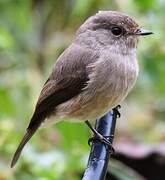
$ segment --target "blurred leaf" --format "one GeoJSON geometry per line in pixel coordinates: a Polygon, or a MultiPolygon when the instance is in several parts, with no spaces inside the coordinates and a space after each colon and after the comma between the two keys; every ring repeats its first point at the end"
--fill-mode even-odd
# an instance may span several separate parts
{"type": "Polygon", "coordinates": [[[14,44],[14,40],[10,33],[5,30],[6,29],[0,28],[0,49],[2,49],[11,48],[14,44]]]}
{"type": "Polygon", "coordinates": [[[140,0],[135,0],[135,2],[138,6],[140,10],[144,11],[149,10],[155,7],[156,5],[156,0],[144,0],[146,1],[140,0]]]}

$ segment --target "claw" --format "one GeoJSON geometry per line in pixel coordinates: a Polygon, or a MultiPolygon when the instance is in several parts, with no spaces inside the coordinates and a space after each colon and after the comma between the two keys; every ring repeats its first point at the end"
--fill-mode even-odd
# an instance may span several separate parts
{"type": "Polygon", "coordinates": [[[109,152],[112,156],[112,154],[115,154],[115,150],[113,146],[111,144],[110,150],[109,148],[109,152]]]}
{"type": "Polygon", "coordinates": [[[121,105],[117,105],[116,108],[119,109],[121,108],[121,105]]]}
{"type": "Polygon", "coordinates": [[[119,110],[121,107],[121,105],[117,105],[114,109],[113,107],[113,110],[116,115],[118,119],[119,118],[121,117],[121,112],[120,114],[119,110]]]}
{"type": "Polygon", "coordinates": [[[92,144],[93,141],[94,143],[95,139],[96,138],[92,137],[88,139],[88,145],[91,146],[92,144]]]}
{"type": "Polygon", "coordinates": [[[105,144],[110,153],[110,154],[114,154],[115,152],[115,150],[112,145],[110,141],[108,140],[113,137],[109,136],[95,136],[90,138],[89,137],[88,144],[90,147],[91,145],[91,143],[98,141],[99,141],[105,144]]]}

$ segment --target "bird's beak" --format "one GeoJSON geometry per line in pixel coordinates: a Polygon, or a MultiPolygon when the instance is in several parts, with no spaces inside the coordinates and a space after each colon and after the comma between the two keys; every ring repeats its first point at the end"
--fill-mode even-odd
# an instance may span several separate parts
{"type": "Polygon", "coordinates": [[[144,36],[149,35],[154,33],[150,31],[142,28],[138,29],[134,32],[135,35],[144,36]]]}

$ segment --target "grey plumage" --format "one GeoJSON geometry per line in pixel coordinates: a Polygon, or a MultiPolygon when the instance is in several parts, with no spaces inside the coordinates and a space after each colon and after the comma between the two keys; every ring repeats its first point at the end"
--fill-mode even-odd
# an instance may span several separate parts
{"type": "Polygon", "coordinates": [[[56,123],[56,122],[70,118],[76,122],[90,120],[100,117],[123,100],[134,85],[138,74],[138,66],[136,56],[137,37],[136,32],[139,28],[136,22],[126,15],[117,12],[109,11],[102,11],[86,20],[84,24],[77,31],[76,36],[72,44],[61,55],[54,66],[51,74],[44,85],[39,97],[35,110],[25,135],[14,155],[11,165],[13,167],[17,161],[24,146],[29,140],[38,128],[44,123],[52,122],[56,123]],[[121,36],[116,36],[112,33],[112,29],[114,26],[119,27],[122,32],[121,36]]]}

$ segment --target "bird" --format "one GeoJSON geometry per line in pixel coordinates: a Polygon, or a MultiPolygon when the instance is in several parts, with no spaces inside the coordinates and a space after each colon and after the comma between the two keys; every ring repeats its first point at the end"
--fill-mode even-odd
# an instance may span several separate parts
{"type": "MultiPolygon", "coordinates": [[[[39,128],[47,124],[57,123],[61,121],[84,122],[90,127],[90,121],[100,118],[123,101],[134,86],[138,76],[139,68],[136,52],[139,37],[152,34],[152,32],[141,28],[133,18],[123,13],[115,11],[100,11],[87,19],[78,29],[72,43],[70,45],[59,57],[53,67],[51,74],[43,86],[40,94],[33,114],[24,136],[21,141],[14,155],[11,164],[11,168],[15,165],[25,145],[39,128]]],[[[92,130],[97,134],[95,129],[92,130]]]]}

